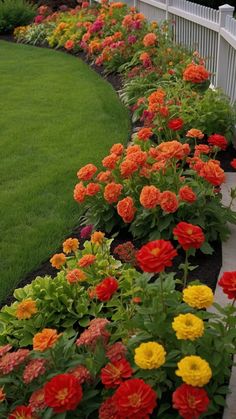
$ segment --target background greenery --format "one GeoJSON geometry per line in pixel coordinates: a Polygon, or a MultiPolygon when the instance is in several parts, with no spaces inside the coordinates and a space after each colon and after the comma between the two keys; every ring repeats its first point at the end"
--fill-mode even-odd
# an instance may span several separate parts
{"type": "Polygon", "coordinates": [[[32,21],[36,14],[36,6],[29,2],[25,0],[0,0],[0,34],[13,32],[14,28],[17,26],[21,26],[29,24],[32,21]]]}
{"type": "Polygon", "coordinates": [[[0,176],[0,301],[4,299],[24,276],[55,252],[63,239],[78,222],[78,208],[73,199],[73,187],[77,181],[76,173],[79,168],[90,161],[97,164],[106,153],[114,142],[127,142],[129,130],[129,118],[128,113],[119,101],[112,87],[80,60],[72,56],[53,51],[0,41],[0,58],[1,66],[0,89],[0,124],[1,128],[0,143],[0,153],[1,157],[0,176]]]}

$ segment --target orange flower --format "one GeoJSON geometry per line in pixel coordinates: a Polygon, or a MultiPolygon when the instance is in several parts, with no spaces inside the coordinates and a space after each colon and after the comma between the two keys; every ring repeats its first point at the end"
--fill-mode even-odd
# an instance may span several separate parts
{"type": "Polygon", "coordinates": [[[80,202],[78,203],[82,203],[83,202],[86,195],[86,189],[81,181],[80,183],[76,184],[75,188],[74,189],[74,197],[75,201],[80,202]]]}
{"type": "Polygon", "coordinates": [[[86,280],[86,275],[82,270],[78,269],[73,269],[75,270],[70,271],[66,276],[67,281],[71,284],[74,283],[78,282],[82,281],[81,282],[86,280]]]}
{"type": "Polygon", "coordinates": [[[149,105],[158,104],[163,104],[166,95],[165,91],[161,88],[158,88],[156,91],[151,94],[148,98],[149,105]]]}
{"type": "Polygon", "coordinates": [[[133,173],[138,170],[138,164],[136,162],[129,159],[127,159],[122,162],[120,166],[120,170],[122,177],[127,178],[131,176],[132,176],[133,173]]]}
{"type": "Polygon", "coordinates": [[[96,259],[96,256],[95,256],[91,254],[88,254],[84,255],[80,260],[79,259],[78,266],[83,267],[87,267],[94,263],[96,259]]]}
{"type": "Polygon", "coordinates": [[[140,57],[140,62],[141,60],[144,67],[148,67],[151,66],[152,62],[150,57],[148,53],[144,52],[142,54],[141,52],[139,59],[140,57]]]}
{"type": "Polygon", "coordinates": [[[190,148],[187,144],[188,147],[184,146],[179,142],[175,140],[171,141],[169,141],[161,143],[160,145],[156,147],[157,152],[161,153],[158,155],[162,158],[169,159],[173,158],[178,159],[182,159],[190,152],[190,148]]]}
{"type": "Polygon", "coordinates": [[[75,253],[78,249],[79,245],[79,241],[75,238],[69,238],[63,242],[63,251],[65,254],[69,254],[69,253],[73,252],[75,253]]]}
{"type": "Polygon", "coordinates": [[[114,182],[110,182],[112,183],[107,184],[104,190],[104,198],[109,204],[116,203],[118,200],[120,195],[123,188],[123,186],[114,182]]]}
{"type": "Polygon", "coordinates": [[[16,316],[19,320],[28,319],[32,317],[38,310],[37,309],[36,303],[34,300],[30,299],[25,299],[27,300],[24,300],[17,305],[16,316]]]}
{"type": "Polygon", "coordinates": [[[102,161],[102,163],[104,167],[109,169],[111,170],[115,168],[116,164],[119,159],[119,156],[118,156],[114,153],[111,154],[105,157],[102,161]]]}
{"type": "Polygon", "coordinates": [[[209,154],[210,150],[211,150],[209,146],[205,144],[198,144],[200,145],[196,145],[194,151],[194,157],[198,157],[202,154],[209,154]]]}
{"type": "Polygon", "coordinates": [[[103,243],[105,234],[103,232],[99,231],[96,231],[92,234],[91,239],[91,243],[95,244],[100,245],[103,243]]]}
{"type": "Polygon", "coordinates": [[[157,38],[156,34],[152,33],[149,33],[145,35],[143,39],[143,44],[145,47],[154,46],[156,44],[157,38]]]}
{"type": "Polygon", "coordinates": [[[87,181],[91,179],[96,172],[97,171],[97,167],[95,165],[91,164],[87,164],[87,165],[82,167],[77,173],[77,175],[80,180],[87,181]]]}
{"type": "Polygon", "coordinates": [[[160,196],[160,190],[154,186],[152,185],[150,186],[144,186],[141,192],[140,197],[140,202],[144,208],[145,208],[149,209],[154,208],[158,205],[160,196]]]}
{"type": "Polygon", "coordinates": [[[60,254],[55,254],[50,260],[51,265],[55,268],[58,269],[60,269],[66,262],[66,256],[62,253],[58,253],[60,254]]]}
{"type": "Polygon", "coordinates": [[[139,130],[137,134],[138,139],[143,141],[147,141],[153,134],[152,129],[150,128],[143,128],[139,130]]]}
{"type": "Polygon", "coordinates": [[[216,161],[210,160],[208,162],[204,163],[200,171],[199,175],[209,182],[215,186],[218,186],[225,182],[225,175],[224,171],[216,161]]]}
{"type": "Polygon", "coordinates": [[[143,151],[136,151],[138,152],[130,153],[127,158],[127,159],[132,161],[141,166],[144,165],[147,159],[147,153],[143,151]]]}
{"type": "Polygon", "coordinates": [[[72,40],[67,40],[64,46],[65,49],[69,51],[73,49],[74,47],[74,41],[72,40]]]}
{"type": "Polygon", "coordinates": [[[118,202],[117,207],[117,211],[125,223],[131,223],[135,215],[136,209],[132,198],[129,196],[118,202]]]}
{"type": "Polygon", "coordinates": [[[190,187],[186,185],[186,186],[181,187],[179,191],[179,196],[181,200],[186,202],[191,203],[195,202],[197,198],[195,193],[194,192],[190,187]]]}
{"type": "Polygon", "coordinates": [[[204,138],[204,135],[201,130],[195,129],[193,128],[191,129],[187,132],[186,137],[191,138],[195,138],[199,139],[199,140],[204,138]]]}
{"type": "Polygon", "coordinates": [[[96,180],[100,182],[110,182],[112,178],[111,173],[112,172],[108,170],[106,171],[101,172],[97,175],[96,180]]]}
{"type": "Polygon", "coordinates": [[[122,155],[122,154],[124,150],[124,146],[120,143],[118,143],[114,144],[111,148],[110,151],[111,155],[113,153],[117,155],[118,156],[122,155]]]}
{"type": "Polygon", "coordinates": [[[210,74],[203,65],[199,65],[192,63],[186,67],[186,68],[183,73],[183,79],[184,81],[188,81],[192,83],[202,83],[208,80],[210,74]]]}
{"type": "Polygon", "coordinates": [[[0,403],[1,403],[6,399],[6,395],[4,391],[4,387],[0,387],[0,403]]]}
{"type": "Polygon", "coordinates": [[[99,192],[100,188],[100,185],[95,183],[89,183],[86,188],[86,195],[90,196],[94,196],[95,195],[99,192]]]}
{"type": "Polygon", "coordinates": [[[175,193],[174,193],[170,191],[164,191],[160,196],[160,205],[163,211],[167,212],[168,213],[175,213],[178,208],[178,201],[176,196],[175,193]]]}
{"type": "Polygon", "coordinates": [[[133,153],[137,152],[142,151],[140,146],[138,145],[130,145],[132,146],[128,146],[126,150],[126,152],[127,156],[133,153]]]}
{"type": "Polygon", "coordinates": [[[44,328],[41,332],[37,333],[33,338],[33,350],[42,352],[48,349],[53,347],[58,340],[61,335],[56,332],[58,331],[54,329],[44,328]]]}

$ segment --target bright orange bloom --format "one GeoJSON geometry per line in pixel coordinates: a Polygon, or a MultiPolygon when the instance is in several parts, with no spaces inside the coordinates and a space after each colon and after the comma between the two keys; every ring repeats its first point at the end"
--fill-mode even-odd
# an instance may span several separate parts
{"type": "Polygon", "coordinates": [[[191,138],[195,138],[199,139],[199,140],[204,138],[204,135],[201,130],[195,129],[193,128],[191,129],[187,132],[186,137],[191,138]]]}
{"type": "Polygon", "coordinates": [[[156,34],[152,33],[149,33],[145,35],[143,39],[143,44],[145,47],[154,46],[156,44],[157,38],[156,34]]]}
{"type": "Polygon", "coordinates": [[[209,79],[209,76],[210,74],[203,65],[199,65],[192,63],[186,67],[186,68],[183,73],[183,80],[188,81],[192,83],[200,83],[204,82],[209,79]]]}
{"type": "Polygon", "coordinates": [[[155,104],[163,104],[166,94],[164,90],[162,88],[158,88],[156,91],[151,94],[148,98],[149,106],[155,104]]]}
{"type": "Polygon", "coordinates": [[[133,199],[131,197],[127,197],[122,200],[118,202],[117,207],[117,211],[118,213],[125,223],[131,223],[135,215],[136,209],[134,205],[133,199]]]}
{"type": "Polygon", "coordinates": [[[150,57],[148,53],[144,52],[142,54],[141,52],[139,59],[140,57],[140,62],[141,60],[143,64],[146,68],[147,67],[151,66],[152,62],[150,57]]]}
{"type": "Polygon", "coordinates": [[[67,281],[71,284],[74,283],[78,282],[82,281],[81,282],[86,280],[86,275],[82,270],[78,269],[73,269],[75,270],[70,271],[66,276],[67,281]]]}
{"type": "Polygon", "coordinates": [[[74,41],[72,40],[67,40],[64,46],[65,49],[69,51],[73,49],[74,47],[74,41]]]}
{"type": "Polygon", "coordinates": [[[82,203],[83,202],[86,195],[86,189],[82,182],[81,182],[77,184],[76,185],[74,189],[74,197],[75,201],[78,201],[76,202],[82,203]]]}
{"type": "Polygon", "coordinates": [[[105,235],[103,232],[99,231],[95,231],[92,235],[91,238],[91,243],[95,244],[100,245],[103,243],[105,235]]]}
{"type": "Polygon", "coordinates": [[[133,173],[138,170],[138,164],[136,162],[129,159],[125,159],[120,165],[120,170],[122,177],[127,178],[131,176],[132,176],[133,173]]]}
{"type": "Polygon", "coordinates": [[[102,161],[102,163],[104,167],[109,169],[111,170],[115,168],[116,164],[119,159],[119,156],[118,156],[114,153],[111,154],[105,157],[102,161]]]}
{"type": "Polygon", "coordinates": [[[116,203],[118,200],[123,188],[123,186],[114,182],[112,182],[107,184],[104,190],[104,198],[109,204],[116,203]]]}
{"type": "Polygon", "coordinates": [[[100,190],[100,185],[96,183],[89,183],[86,188],[86,195],[89,196],[93,196],[97,194],[100,190]]]}
{"type": "Polygon", "coordinates": [[[53,347],[58,340],[61,335],[57,333],[57,330],[48,328],[44,328],[41,332],[37,333],[33,338],[33,350],[42,352],[48,349],[53,347]]]}
{"type": "Polygon", "coordinates": [[[95,165],[91,164],[86,164],[88,165],[83,166],[77,173],[78,178],[81,180],[86,181],[91,180],[91,179],[96,172],[97,171],[97,167],[95,165]]]}
{"type": "Polygon", "coordinates": [[[160,205],[163,211],[167,212],[168,213],[175,213],[178,208],[178,201],[176,196],[175,193],[174,193],[170,191],[164,191],[160,196],[160,205]]]}
{"type": "Polygon", "coordinates": [[[110,151],[111,155],[113,153],[117,155],[118,156],[122,155],[122,154],[124,150],[124,146],[120,143],[118,143],[114,144],[111,148],[110,151]]]}
{"type": "Polygon", "coordinates": [[[158,205],[160,197],[160,190],[154,186],[152,185],[150,186],[144,186],[141,192],[140,197],[140,202],[143,207],[149,209],[154,208],[158,205]]]}
{"type": "Polygon", "coordinates": [[[186,186],[181,187],[179,191],[179,196],[181,200],[186,202],[191,203],[195,202],[197,198],[195,193],[194,192],[190,187],[186,185],[186,186]]]}
{"type": "Polygon", "coordinates": [[[105,182],[110,182],[112,178],[111,173],[111,171],[107,170],[108,171],[101,172],[97,175],[96,180],[100,182],[107,183],[105,182]]]}
{"type": "Polygon", "coordinates": [[[224,171],[217,162],[216,162],[212,160],[207,161],[209,162],[204,163],[200,171],[199,175],[209,182],[215,186],[218,186],[225,182],[225,175],[224,171]]]}
{"type": "Polygon", "coordinates": [[[1,403],[6,399],[6,395],[4,391],[4,387],[0,387],[0,403],[1,403]]]}
{"type": "Polygon", "coordinates": [[[130,153],[127,158],[129,160],[131,160],[137,164],[141,166],[143,166],[145,163],[147,159],[147,153],[143,151],[138,151],[134,153],[130,153]]]}
{"type": "Polygon", "coordinates": [[[179,142],[175,140],[171,141],[169,141],[161,143],[160,145],[156,147],[157,152],[159,152],[161,158],[168,159],[174,158],[177,159],[182,159],[190,152],[190,148],[189,145],[185,146],[185,147],[179,142]]]}
{"type": "Polygon", "coordinates": [[[55,268],[58,269],[60,269],[66,262],[66,255],[65,257],[64,253],[58,253],[60,254],[55,254],[50,260],[51,265],[55,268]]]}
{"type": "Polygon", "coordinates": [[[72,252],[76,252],[77,251],[79,246],[79,242],[78,239],[74,238],[69,238],[63,242],[63,252],[66,254],[68,254],[72,252]]]}
{"type": "Polygon", "coordinates": [[[82,257],[79,261],[78,264],[78,266],[83,267],[87,267],[94,263],[96,259],[96,256],[91,254],[87,254],[83,256],[82,257]]]}
{"type": "Polygon", "coordinates": [[[143,128],[139,130],[137,134],[138,139],[143,141],[147,141],[153,134],[152,129],[150,128],[143,128]]]}
{"type": "Polygon", "coordinates": [[[36,301],[35,301],[31,299],[27,299],[25,300],[24,300],[17,305],[16,314],[16,316],[19,320],[28,319],[32,317],[32,315],[36,314],[38,310],[37,311],[36,301]]]}
{"type": "Polygon", "coordinates": [[[200,145],[196,145],[194,151],[194,157],[198,157],[202,154],[209,154],[210,150],[211,150],[209,146],[205,144],[198,144],[200,145]]]}
{"type": "Polygon", "coordinates": [[[133,153],[134,153],[142,151],[140,146],[138,145],[131,145],[127,147],[126,152],[127,156],[133,153]]]}

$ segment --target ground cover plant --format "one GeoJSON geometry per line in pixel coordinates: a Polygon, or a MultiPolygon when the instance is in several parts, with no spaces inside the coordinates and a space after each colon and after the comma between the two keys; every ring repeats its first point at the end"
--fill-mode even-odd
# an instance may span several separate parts
{"type": "Polygon", "coordinates": [[[1,133],[0,148],[1,152],[0,185],[1,217],[0,226],[1,233],[0,244],[1,262],[0,273],[1,279],[0,300],[4,301],[6,297],[21,279],[30,271],[34,269],[55,250],[65,235],[70,233],[72,228],[77,224],[77,210],[71,195],[78,163],[85,164],[89,156],[97,162],[117,139],[123,142],[127,140],[129,129],[128,114],[119,101],[111,87],[83,63],[73,57],[50,51],[0,41],[0,54],[1,68],[0,91],[1,113],[0,117],[1,133]]]}
{"type": "Polygon", "coordinates": [[[13,32],[15,27],[21,25],[25,25],[31,23],[36,14],[36,6],[29,2],[25,0],[0,0],[0,34],[13,32]]]}

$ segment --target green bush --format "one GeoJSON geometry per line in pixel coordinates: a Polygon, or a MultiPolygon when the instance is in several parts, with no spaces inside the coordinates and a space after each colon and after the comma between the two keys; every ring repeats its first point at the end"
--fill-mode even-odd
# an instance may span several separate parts
{"type": "Polygon", "coordinates": [[[37,9],[35,5],[29,3],[25,0],[0,0],[0,34],[5,33],[11,33],[15,27],[29,24],[32,20],[36,14],[37,9]]]}

